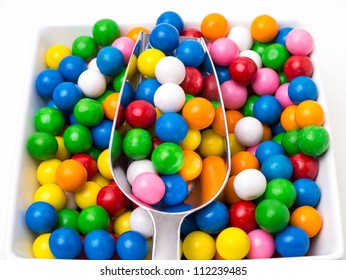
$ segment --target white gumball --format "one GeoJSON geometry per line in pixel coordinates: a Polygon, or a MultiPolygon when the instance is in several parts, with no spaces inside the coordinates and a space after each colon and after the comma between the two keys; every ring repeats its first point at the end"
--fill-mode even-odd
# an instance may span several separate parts
{"type": "MultiPolygon", "coordinates": [[[[88,64],[87,68],[90,70],[94,70],[100,72],[100,71],[97,65],[97,59],[96,57],[91,60],[90,61],[88,64]]],[[[109,76],[103,74],[104,78],[105,76],[106,82],[107,83],[108,83],[113,79],[111,78],[113,77],[109,76]]]]}
{"type": "Polygon", "coordinates": [[[147,172],[151,172],[157,174],[157,172],[154,167],[151,161],[147,159],[143,159],[141,160],[137,160],[132,162],[129,166],[126,174],[128,182],[132,185],[133,182],[137,176],[143,173],[147,172]]]}
{"type": "Polygon", "coordinates": [[[181,60],[173,56],[167,56],[163,58],[157,63],[157,64],[155,68],[155,76],[158,81],[162,84],[168,83],[172,83],[179,84],[184,80],[186,72],[185,67],[181,60]]]}
{"type": "Polygon", "coordinates": [[[256,64],[258,69],[262,67],[262,61],[261,57],[256,51],[252,50],[245,50],[240,52],[239,56],[243,57],[247,57],[253,60],[256,64]]]}
{"type": "Polygon", "coordinates": [[[239,51],[241,51],[251,49],[253,43],[253,39],[251,35],[251,33],[249,29],[243,26],[236,26],[232,28],[231,28],[229,33],[227,37],[231,39],[237,44],[239,51]]]}
{"type": "Polygon", "coordinates": [[[251,147],[257,145],[261,140],[263,136],[263,126],[261,122],[255,118],[253,117],[244,117],[239,120],[235,126],[234,130],[234,134],[238,142],[242,145],[247,147],[251,147]]]}
{"type": "Polygon", "coordinates": [[[96,98],[100,96],[105,92],[107,84],[104,75],[98,71],[94,70],[86,69],[88,70],[83,71],[79,77],[77,83],[80,88],[85,96],[91,98],[96,98]]]}
{"type": "Polygon", "coordinates": [[[136,231],[142,234],[147,239],[152,237],[154,232],[154,228],[152,220],[149,213],[145,210],[143,208],[137,207],[137,208],[133,210],[130,216],[130,226],[131,230],[136,231]]]}
{"type": "Polygon", "coordinates": [[[267,183],[266,179],[262,172],[256,169],[245,169],[236,175],[234,181],[234,190],[237,195],[240,199],[248,201],[253,200],[261,196],[265,192],[267,183]]]}
{"type": "Polygon", "coordinates": [[[178,85],[174,83],[165,83],[160,86],[156,91],[154,95],[154,103],[157,108],[163,113],[172,112],[178,112],[182,108],[185,103],[185,93],[183,89],[178,85]]]}

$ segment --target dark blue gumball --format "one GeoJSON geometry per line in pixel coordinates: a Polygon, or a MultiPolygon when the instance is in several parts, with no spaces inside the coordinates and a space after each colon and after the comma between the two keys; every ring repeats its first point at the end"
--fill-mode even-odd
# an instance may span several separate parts
{"type": "Polygon", "coordinates": [[[192,213],[185,217],[181,225],[181,229],[180,230],[182,235],[186,236],[190,233],[194,231],[195,231],[199,230],[198,226],[196,222],[195,213],[192,213]]]}
{"type": "Polygon", "coordinates": [[[59,64],[58,69],[66,81],[77,83],[79,78],[80,74],[86,70],[87,70],[87,66],[85,62],[81,57],[72,55],[71,56],[67,56],[62,59],[59,64]]]}
{"type": "Polygon", "coordinates": [[[295,204],[297,207],[306,205],[308,206],[315,207],[318,203],[320,199],[321,195],[321,192],[319,187],[315,181],[307,178],[300,178],[293,182],[297,194],[295,204]]]}
{"type": "Polygon", "coordinates": [[[35,85],[36,91],[41,97],[46,98],[52,98],[54,90],[57,86],[63,82],[64,82],[64,79],[62,75],[58,70],[52,69],[45,69],[39,73],[35,80],[35,85]]]}
{"type": "Polygon", "coordinates": [[[269,125],[276,123],[280,120],[280,117],[282,112],[282,108],[280,103],[274,96],[270,95],[263,95],[258,98],[255,102],[253,108],[254,117],[256,118],[264,124],[269,125]]]}
{"type": "Polygon", "coordinates": [[[229,70],[227,69],[230,67],[220,66],[216,65],[215,68],[220,85],[224,82],[230,80],[231,80],[231,78],[229,74],[229,70]]]}
{"type": "Polygon", "coordinates": [[[101,150],[104,150],[109,147],[109,143],[111,135],[112,127],[112,121],[105,119],[104,119],[97,125],[91,128],[91,132],[94,146],[101,150]]]}
{"type": "Polygon", "coordinates": [[[162,51],[163,52],[167,54],[167,53],[171,53],[173,51],[178,47],[179,43],[179,33],[176,27],[168,23],[160,23],[155,26],[152,30],[149,36],[149,42],[151,46],[152,47],[162,51]]]}
{"type": "Polygon", "coordinates": [[[298,104],[306,100],[316,100],[318,95],[318,90],[316,85],[314,81],[310,77],[304,76],[299,76],[291,80],[288,87],[288,95],[290,99],[293,103],[298,104]]]}
{"type": "Polygon", "coordinates": [[[294,29],[291,27],[286,27],[279,29],[279,30],[275,38],[275,43],[278,43],[282,45],[286,46],[286,37],[288,33],[292,30],[294,29]]]}
{"type": "Polygon", "coordinates": [[[126,108],[134,99],[134,93],[133,89],[131,85],[128,81],[125,81],[123,88],[121,97],[121,101],[120,101],[122,105],[126,108]]]}
{"type": "Polygon", "coordinates": [[[135,93],[135,99],[138,100],[144,100],[148,102],[153,105],[154,105],[154,95],[156,91],[161,85],[157,80],[158,79],[150,78],[145,80],[144,80],[139,84],[135,93]]]}
{"type": "Polygon", "coordinates": [[[265,159],[261,166],[261,170],[267,181],[269,181],[278,178],[283,178],[289,180],[293,174],[293,167],[291,162],[289,158],[286,156],[282,154],[277,154],[275,155],[269,156],[269,157],[265,159]]]}

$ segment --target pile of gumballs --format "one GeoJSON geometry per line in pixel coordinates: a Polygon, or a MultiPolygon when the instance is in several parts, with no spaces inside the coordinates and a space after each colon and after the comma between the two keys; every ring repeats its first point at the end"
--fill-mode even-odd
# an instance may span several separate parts
{"type": "Polygon", "coordinates": [[[53,45],[46,51],[45,58],[47,68],[38,73],[35,82],[36,94],[46,102],[45,106],[37,110],[34,117],[35,130],[26,141],[27,152],[38,162],[36,176],[39,185],[25,213],[25,223],[34,236],[32,248],[34,258],[81,259],[149,259],[154,228],[149,214],[126,197],[114,181],[109,162],[109,145],[113,123],[123,132],[118,153],[123,153],[133,161],[128,168],[127,178],[135,195],[146,204],[174,206],[183,202],[190,192],[189,183],[203,172],[203,158],[224,158],[227,148],[231,153],[231,171],[225,187],[217,199],[185,218],[181,226],[182,259],[252,259],[278,257],[297,257],[307,255],[311,244],[322,228],[322,217],[316,208],[321,197],[320,186],[315,182],[318,172],[318,157],[323,155],[329,147],[329,133],[324,127],[324,110],[318,102],[318,88],[312,77],[314,69],[310,56],[313,50],[313,37],[303,28],[283,27],[270,15],[259,15],[247,26],[233,25],[220,13],[211,13],[204,17],[199,28],[186,27],[182,18],[174,11],[166,11],[157,18],[155,26],[150,30],[143,26],[136,26],[123,35],[118,25],[113,19],[101,19],[92,26],[92,35],[79,35],[70,46],[53,45]],[[205,38],[218,77],[202,74],[199,68],[205,54],[196,40],[186,40],[190,45],[183,48],[178,36],[205,38]],[[150,48],[135,59],[130,58],[140,32],[150,33],[150,48]],[[136,89],[124,79],[135,75],[138,70],[145,77],[136,89]],[[224,113],[217,98],[216,80],[219,82],[224,106],[224,113]],[[224,117],[227,125],[229,148],[225,141],[224,117]]]}

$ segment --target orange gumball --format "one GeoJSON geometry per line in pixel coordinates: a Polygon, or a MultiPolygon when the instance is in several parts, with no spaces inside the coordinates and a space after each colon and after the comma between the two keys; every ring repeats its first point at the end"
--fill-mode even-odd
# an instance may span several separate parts
{"type": "Polygon", "coordinates": [[[228,180],[223,190],[223,197],[227,203],[231,205],[241,200],[236,193],[234,189],[234,180],[236,176],[234,175],[228,179],[228,180]]]}
{"type": "Polygon", "coordinates": [[[215,109],[210,101],[202,97],[195,97],[186,102],[182,110],[182,115],[187,122],[189,128],[199,130],[204,129],[208,127],[213,123],[215,115],[215,109]]]}
{"type": "Polygon", "coordinates": [[[267,125],[263,125],[263,136],[261,142],[269,140],[273,139],[272,138],[272,132],[269,126],[267,125]]]}
{"type": "Polygon", "coordinates": [[[245,151],[241,151],[231,157],[231,175],[236,175],[242,171],[246,169],[259,169],[259,163],[255,155],[254,156],[251,152],[245,151]]]}
{"type": "Polygon", "coordinates": [[[104,99],[103,105],[104,115],[110,120],[114,120],[115,113],[119,98],[119,92],[115,92],[110,94],[104,99]]]}
{"type": "Polygon", "coordinates": [[[179,171],[178,173],[187,181],[189,181],[193,180],[199,176],[202,170],[202,166],[203,166],[201,157],[195,152],[191,150],[185,150],[183,151],[184,155],[184,163],[182,167],[179,171]]]}
{"type": "Polygon", "coordinates": [[[212,125],[213,130],[218,134],[223,137],[226,135],[224,119],[224,115],[223,110],[221,106],[218,106],[215,110],[215,117],[213,122],[212,125]]]}
{"type": "Polygon", "coordinates": [[[237,123],[240,119],[244,117],[244,115],[240,112],[238,110],[234,110],[230,109],[225,112],[227,125],[228,131],[228,133],[234,133],[234,129],[237,123]]]}
{"type": "Polygon", "coordinates": [[[84,184],[87,180],[87,172],[85,168],[81,163],[76,160],[72,159],[68,159],[63,161],[62,162],[58,167],[56,171],[56,182],[59,187],[63,190],[69,192],[75,192],[82,188],[84,184]]]}
{"type": "Polygon", "coordinates": [[[136,26],[138,27],[135,27],[129,30],[126,35],[128,37],[134,41],[136,42],[140,33],[142,32],[145,33],[149,33],[149,30],[147,28],[140,26],[136,26]]]}
{"type": "Polygon", "coordinates": [[[250,27],[250,31],[252,36],[256,41],[263,42],[268,42],[274,39],[277,34],[279,29],[277,21],[272,17],[264,14],[264,15],[257,16],[252,22],[250,27]]]}
{"type": "Polygon", "coordinates": [[[304,230],[310,238],[311,238],[317,235],[321,229],[322,225],[322,218],[319,212],[313,207],[305,205],[306,206],[301,206],[295,209],[292,213],[290,219],[290,223],[292,226],[296,226],[304,230]]]}
{"type": "Polygon", "coordinates": [[[206,16],[203,19],[201,23],[201,32],[203,35],[205,39],[213,41],[214,40],[227,36],[227,35],[229,31],[229,24],[227,20],[222,14],[216,13],[211,13],[206,16]]]}
{"type": "Polygon", "coordinates": [[[296,122],[295,117],[295,116],[297,105],[294,104],[294,105],[287,106],[283,111],[281,115],[280,120],[282,126],[285,131],[287,131],[299,128],[296,122]]]}
{"type": "Polygon", "coordinates": [[[324,121],[324,111],[321,105],[317,102],[313,100],[305,100],[298,104],[296,109],[295,116],[295,120],[297,124],[300,128],[311,125],[323,125],[324,121]]]}

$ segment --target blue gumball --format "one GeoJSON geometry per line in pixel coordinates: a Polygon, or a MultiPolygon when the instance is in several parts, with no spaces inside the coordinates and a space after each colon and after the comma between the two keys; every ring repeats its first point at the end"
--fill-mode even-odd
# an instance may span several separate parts
{"type": "Polygon", "coordinates": [[[115,250],[115,242],[112,235],[108,232],[104,230],[98,229],[100,230],[94,230],[88,233],[85,237],[83,245],[85,255],[88,259],[95,260],[108,260],[112,258],[114,254],[115,250]]]}
{"type": "Polygon", "coordinates": [[[188,132],[188,126],[186,121],[180,114],[173,112],[168,112],[161,115],[157,120],[155,124],[155,132],[157,137],[163,142],[171,142],[177,144],[184,140],[188,132]]]}
{"type": "Polygon", "coordinates": [[[64,118],[66,124],[67,123],[68,123],[70,119],[70,112],[62,110],[57,107],[52,99],[50,100],[46,103],[47,108],[48,107],[50,107],[58,109],[62,114],[64,118]]]}
{"type": "Polygon", "coordinates": [[[109,147],[109,143],[111,135],[112,128],[112,124],[113,122],[107,119],[104,119],[97,125],[91,128],[91,131],[93,143],[94,146],[101,150],[104,150],[109,147]]]}
{"type": "Polygon", "coordinates": [[[216,200],[196,212],[196,222],[199,229],[210,234],[214,234],[218,233],[228,226],[229,220],[229,212],[226,206],[222,203],[216,200]]]}
{"type": "Polygon", "coordinates": [[[266,159],[265,159],[261,166],[261,170],[267,181],[270,181],[277,178],[283,178],[289,180],[291,177],[293,173],[293,168],[292,164],[290,160],[286,155],[281,154],[278,154],[270,156],[266,159]]]}
{"type": "Polygon", "coordinates": [[[76,119],[73,112],[71,112],[69,116],[69,124],[71,125],[75,124],[79,124],[79,123],[76,119]]]}
{"type": "Polygon", "coordinates": [[[275,123],[271,125],[270,124],[270,129],[272,133],[274,136],[284,132],[286,132],[284,128],[283,129],[282,125],[280,121],[275,123]]]}
{"type": "Polygon", "coordinates": [[[290,99],[293,103],[298,104],[306,100],[316,100],[318,95],[318,90],[314,80],[306,76],[299,76],[291,80],[288,87],[288,95],[290,99]]]}
{"type": "Polygon", "coordinates": [[[63,82],[64,82],[64,79],[62,75],[58,70],[52,69],[45,69],[39,73],[35,80],[35,85],[36,91],[41,97],[46,98],[52,98],[54,90],[57,86],[63,82]]]}
{"type": "Polygon", "coordinates": [[[261,142],[258,146],[256,150],[255,155],[261,166],[267,157],[277,154],[284,154],[285,152],[282,146],[278,143],[272,140],[268,140],[261,142]]]}
{"type": "Polygon", "coordinates": [[[172,24],[166,23],[160,23],[155,26],[152,30],[149,36],[149,42],[151,46],[152,47],[160,50],[165,53],[170,53],[176,49],[178,47],[179,43],[179,33],[176,27],[175,28],[172,24]]]}
{"type": "Polygon", "coordinates": [[[288,226],[276,235],[275,240],[275,244],[277,252],[283,257],[298,257],[306,255],[310,246],[310,241],[308,236],[306,232],[302,229],[298,227],[294,226],[288,226]]]}
{"type": "Polygon", "coordinates": [[[78,257],[81,253],[83,248],[82,240],[78,232],[71,228],[67,227],[63,227],[54,230],[51,234],[49,238],[49,246],[51,251],[55,258],[60,259],[74,259],[78,257]]]}
{"type": "Polygon", "coordinates": [[[144,100],[148,102],[153,105],[154,105],[154,95],[156,91],[161,85],[157,80],[158,79],[150,78],[145,80],[144,80],[139,84],[135,93],[135,99],[138,100],[144,100]]]}
{"type": "Polygon", "coordinates": [[[74,107],[82,97],[83,95],[81,89],[75,83],[71,82],[63,82],[56,87],[53,93],[53,101],[59,110],[70,112],[72,112],[74,108],[74,107]]]}
{"type": "Polygon", "coordinates": [[[186,236],[190,233],[194,231],[195,231],[199,230],[198,226],[196,222],[195,213],[192,213],[185,217],[181,225],[180,231],[182,235],[186,236]]]}
{"type": "Polygon", "coordinates": [[[204,61],[205,56],[205,52],[201,44],[195,40],[189,39],[180,43],[176,50],[176,57],[182,61],[185,66],[189,66],[196,67],[200,66],[204,61]]]}
{"type": "Polygon", "coordinates": [[[232,80],[231,79],[228,68],[230,67],[224,66],[223,66],[215,65],[215,68],[220,85],[224,82],[230,80],[232,80]]]}
{"type": "Polygon", "coordinates": [[[98,52],[96,62],[97,66],[102,74],[109,76],[115,76],[120,73],[123,69],[125,64],[124,60],[124,56],[120,50],[116,48],[111,46],[108,46],[103,48],[98,52]]]}
{"type": "Polygon", "coordinates": [[[174,174],[170,175],[165,175],[160,177],[163,181],[165,185],[165,193],[161,201],[163,203],[168,206],[172,206],[177,205],[183,202],[186,198],[188,194],[188,185],[186,181],[181,175],[177,174],[174,174]]]}
{"type": "Polygon", "coordinates": [[[275,38],[275,43],[278,43],[282,45],[286,46],[286,37],[288,33],[292,30],[294,29],[291,27],[286,27],[279,29],[279,30],[275,38]]]}
{"type": "Polygon", "coordinates": [[[55,209],[52,205],[46,202],[38,201],[31,204],[27,209],[25,213],[25,221],[27,226],[32,232],[41,234],[42,233],[46,233],[52,231],[55,227],[57,223],[58,219],[57,211],[55,209]]]}
{"type": "Polygon", "coordinates": [[[280,103],[274,96],[270,95],[263,95],[258,98],[255,102],[253,108],[254,117],[258,119],[261,122],[266,125],[271,125],[278,122],[280,118],[282,112],[282,108],[280,103]]]}
{"type": "Polygon", "coordinates": [[[306,205],[308,206],[315,207],[318,203],[320,199],[321,195],[321,192],[319,187],[315,181],[307,178],[300,178],[293,182],[293,184],[296,190],[297,195],[296,197],[295,206],[298,207],[306,205]]]}
{"type": "Polygon", "coordinates": [[[77,83],[79,77],[81,73],[87,70],[87,66],[85,62],[81,57],[72,55],[71,56],[67,56],[63,58],[59,64],[58,69],[62,75],[66,82],[67,81],[77,83]]]}
{"type": "Polygon", "coordinates": [[[124,85],[123,86],[121,98],[121,104],[126,108],[134,99],[134,93],[133,89],[131,85],[128,81],[125,81],[124,85]]]}
{"type": "Polygon", "coordinates": [[[165,11],[167,12],[163,12],[158,18],[156,22],[156,25],[162,23],[167,23],[173,25],[178,31],[180,35],[183,32],[184,28],[184,22],[180,15],[175,12],[171,11],[165,11]]]}
{"type": "Polygon", "coordinates": [[[146,239],[138,232],[130,230],[121,234],[118,238],[116,242],[116,252],[120,259],[123,260],[144,260],[147,255],[149,249],[148,248],[148,243],[146,239]]]}

